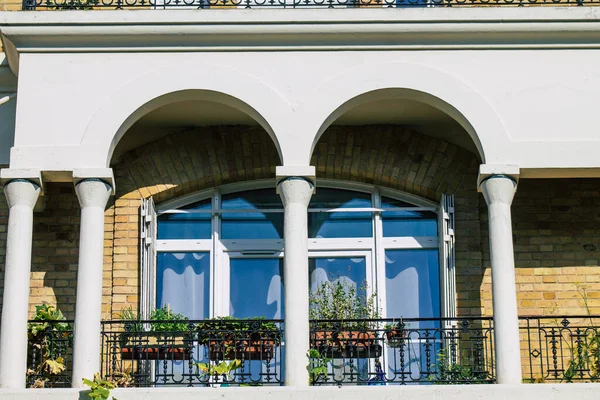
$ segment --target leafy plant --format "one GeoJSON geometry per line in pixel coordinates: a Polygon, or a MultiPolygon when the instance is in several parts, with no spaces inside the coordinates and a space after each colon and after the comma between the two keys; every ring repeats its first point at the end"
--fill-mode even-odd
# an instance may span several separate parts
{"type": "Polygon", "coordinates": [[[181,332],[189,330],[188,318],[183,313],[173,313],[168,305],[164,306],[164,307],[153,310],[149,317],[150,321],[154,321],[150,324],[150,330],[153,332],[181,332]]]}
{"type": "MultiPolygon", "coordinates": [[[[72,327],[69,323],[65,322],[65,318],[61,311],[51,305],[43,304],[36,307],[36,313],[33,320],[37,322],[28,323],[28,338],[32,345],[37,351],[37,357],[31,362],[35,366],[27,371],[27,375],[35,378],[29,387],[36,388],[41,388],[45,387],[47,382],[58,376],[66,370],[64,355],[72,343],[72,327]]],[[[32,353],[28,356],[33,357],[32,353]]]]}
{"type": "Polygon", "coordinates": [[[230,363],[223,361],[219,364],[213,365],[209,363],[196,363],[196,365],[203,373],[203,375],[208,377],[213,376],[217,378],[222,376],[225,380],[229,381],[233,380],[232,372],[242,367],[242,361],[237,359],[233,359],[230,363]]]}
{"type": "Polygon", "coordinates": [[[195,326],[199,333],[199,339],[202,344],[207,344],[211,341],[218,340],[229,340],[249,338],[255,340],[262,338],[275,339],[278,343],[281,339],[282,332],[275,322],[265,320],[265,317],[256,317],[241,319],[230,316],[224,317],[217,317],[199,323],[195,326]]]}
{"type": "Polygon", "coordinates": [[[457,361],[448,357],[446,349],[443,349],[438,352],[436,363],[434,367],[435,374],[429,375],[428,380],[437,384],[454,384],[477,383],[487,383],[487,375],[485,371],[475,371],[469,359],[465,358],[457,362],[457,361]]]}
{"type": "Polygon", "coordinates": [[[315,320],[333,320],[340,321],[341,326],[337,326],[335,322],[327,322],[319,324],[319,329],[330,329],[339,328],[348,330],[351,329],[362,329],[373,328],[376,323],[367,321],[380,318],[380,313],[377,305],[375,292],[369,296],[366,295],[367,287],[366,283],[360,286],[358,291],[355,285],[351,284],[346,280],[338,277],[321,283],[314,292],[310,293],[310,301],[309,318],[315,320]]]}
{"type": "MultiPolygon", "coordinates": [[[[93,380],[83,378],[83,384],[90,387],[89,398],[93,400],[98,399],[107,400],[110,396],[110,391],[118,386],[115,382],[109,380],[105,380],[101,378],[99,373],[95,373],[93,380]]],[[[112,400],[117,400],[114,396],[112,400]]]]}
{"type": "Polygon", "coordinates": [[[583,373],[589,369],[589,375],[592,380],[596,380],[600,378],[600,331],[594,324],[589,304],[589,300],[586,286],[576,282],[577,291],[581,298],[590,320],[592,327],[587,329],[582,333],[577,332],[575,344],[567,342],[572,357],[563,373],[563,378],[568,382],[572,382],[578,375],[582,377],[583,373]]]}
{"type": "Polygon", "coordinates": [[[308,349],[307,355],[309,362],[307,366],[307,370],[312,377],[313,382],[317,381],[321,377],[328,373],[328,366],[332,359],[328,358],[316,349],[308,349]]]}

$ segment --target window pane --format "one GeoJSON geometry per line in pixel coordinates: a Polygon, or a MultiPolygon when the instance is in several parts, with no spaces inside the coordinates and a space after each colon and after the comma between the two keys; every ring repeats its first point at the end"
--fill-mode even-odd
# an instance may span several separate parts
{"type": "MultiPolygon", "coordinates": [[[[279,239],[283,237],[283,213],[242,212],[238,213],[226,212],[222,214],[222,239],[279,239]]],[[[262,190],[256,190],[239,193],[224,195],[222,199],[222,208],[232,210],[281,209],[283,208],[280,198],[273,189],[264,189],[262,190]]]]}
{"type": "Polygon", "coordinates": [[[158,253],[157,258],[157,307],[162,307],[168,304],[173,312],[182,313],[191,319],[204,319],[209,317],[210,297],[210,256],[208,251],[199,253],[158,253]]]}
{"type": "MultiPolygon", "coordinates": [[[[368,237],[372,236],[372,212],[337,212],[333,213],[321,212],[309,212],[308,221],[309,238],[332,238],[355,237],[368,237]]],[[[309,208],[360,208],[371,207],[371,194],[334,189],[318,189],[315,195],[312,197],[309,208]]]]}
{"type": "MultiPolygon", "coordinates": [[[[385,211],[382,213],[383,233],[383,237],[404,237],[437,236],[437,213],[429,211],[385,211]]],[[[382,198],[382,208],[394,208],[415,207],[415,206],[398,200],[387,198],[382,198]]]]}
{"type": "Polygon", "coordinates": [[[364,257],[337,257],[333,258],[309,258],[310,288],[311,293],[315,293],[323,282],[331,281],[334,282],[341,281],[351,287],[355,288],[358,295],[366,298],[365,284],[366,282],[366,261],[364,257]]]}
{"type": "MultiPolygon", "coordinates": [[[[386,250],[385,254],[386,260],[386,318],[435,318],[440,317],[438,249],[410,249],[408,250],[386,250]]],[[[409,328],[415,329],[433,327],[433,323],[423,323],[419,326],[415,326],[413,322],[409,328]]]]}
{"type": "Polygon", "coordinates": [[[230,315],[239,318],[265,317],[267,319],[283,319],[284,315],[283,294],[283,260],[279,258],[231,258],[230,263],[230,315]]]}
{"type": "MultiPolygon", "coordinates": [[[[167,214],[163,214],[158,217],[158,239],[210,239],[212,234],[211,215],[210,211],[201,213],[192,213],[188,214],[184,213],[167,214]]],[[[211,210],[211,199],[209,199],[179,208],[179,210],[191,211],[196,210],[211,210]]]]}

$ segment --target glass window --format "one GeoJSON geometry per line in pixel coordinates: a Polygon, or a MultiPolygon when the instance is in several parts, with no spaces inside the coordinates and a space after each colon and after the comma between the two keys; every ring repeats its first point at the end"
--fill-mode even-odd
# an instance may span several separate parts
{"type": "Polygon", "coordinates": [[[310,292],[315,292],[323,282],[332,281],[341,281],[356,289],[356,293],[366,298],[365,284],[366,280],[366,261],[364,257],[334,257],[330,258],[320,257],[318,258],[309,258],[310,288],[310,292]]]}
{"type": "Polygon", "coordinates": [[[224,195],[222,199],[222,204],[221,208],[224,210],[248,210],[248,212],[222,212],[222,235],[223,239],[281,239],[283,236],[283,212],[260,212],[255,210],[264,209],[281,209],[283,208],[280,198],[273,189],[262,189],[232,194],[224,195]]]}
{"type": "MultiPolygon", "coordinates": [[[[368,237],[372,235],[372,212],[314,212],[309,212],[308,219],[308,229],[310,238],[319,238],[368,237]]],[[[351,208],[368,208],[372,206],[370,194],[336,189],[318,189],[315,195],[312,197],[309,208],[314,209],[351,208]]]]}
{"type": "Polygon", "coordinates": [[[178,211],[186,211],[189,213],[167,213],[163,214],[158,217],[158,239],[210,239],[212,234],[212,228],[211,219],[212,215],[210,212],[196,213],[192,211],[205,210],[211,210],[211,199],[207,199],[202,201],[179,208],[178,211]]]}
{"type": "Polygon", "coordinates": [[[283,260],[279,258],[230,258],[230,306],[229,315],[239,318],[263,317],[267,319],[283,319],[284,315],[283,290],[283,260]]]}
{"type": "MultiPolygon", "coordinates": [[[[403,249],[401,250],[385,250],[386,297],[387,318],[435,318],[440,317],[439,270],[438,249],[403,249]]],[[[409,328],[424,328],[429,326],[414,326],[409,328]]]]}
{"type": "Polygon", "coordinates": [[[158,253],[157,260],[157,307],[169,306],[173,312],[182,313],[192,319],[201,319],[208,318],[210,308],[210,257],[208,252],[196,253],[168,253],[158,253]]]}
{"type": "MultiPolygon", "coordinates": [[[[437,213],[430,211],[386,211],[382,212],[383,237],[418,237],[437,236],[437,213]]],[[[382,197],[382,208],[407,208],[416,206],[398,200],[382,197]]]]}

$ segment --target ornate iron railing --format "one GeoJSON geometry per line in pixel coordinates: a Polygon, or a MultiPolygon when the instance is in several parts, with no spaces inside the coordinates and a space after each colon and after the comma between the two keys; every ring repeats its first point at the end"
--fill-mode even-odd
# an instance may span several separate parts
{"type": "Polygon", "coordinates": [[[177,385],[184,386],[248,386],[281,385],[283,382],[282,355],[283,320],[212,320],[208,321],[108,321],[102,322],[102,367],[101,374],[105,379],[125,380],[128,386],[144,387],[177,385]]]}
{"type": "Polygon", "coordinates": [[[28,324],[28,336],[27,373],[26,379],[27,387],[71,387],[71,376],[73,333],[72,321],[30,321],[28,324]]]}
{"type": "Polygon", "coordinates": [[[584,316],[574,316],[562,317],[547,316],[543,317],[520,317],[521,341],[521,350],[526,352],[522,360],[523,368],[525,372],[524,377],[528,382],[551,382],[598,381],[600,377],[600,317],[584,316]]]}
{"type": "Polygon", "coordinates": [[[311,381],[313,385],[344,385],[435,384],[489,383],[495,382],[494,373],[492,322],[490,318],[467,318],[447,319],[397,319],[329,321],[311,321],[311,338],[310,363],[311,381]]]}
{"type": "Polygon", "coordinates": [[[541,6],[591,6],[600,5],[600,0],[23,0],[23,10],[80,10],[103,9],[130,9],[134,8],[153,9],[197,9],[226,8],[231,9],[240,8],[245,9],[268,8],[301,9],[312,8],[386,8],[445,7],[471,7],[502,6],[506,7],[541,6]]]}
{"type": "MultiPolygon", "coordinates": [[[[311,321],[310,352],[308,362],[313,385],[368,385],[488,383],[495,382],[493,323],[491,318],[473,317],[450,319],[394,319],[343,321],[311,321]]],[[[106,321],[102,323],[102,376],[132,386],[211,386],[282,385],[284,377],[284,355],[283,324],[281,320],[233,321],[127,321],[106,321]],[[178,330],[158,331],[157,327],[174,327],[178,330]]],[[[591,382],[600,380],[600,317],[582,316],[520,317],[520,333],[523,375],[526,382],[591,382]]],[[[73,333],[71,321],[30,321],[29,330],[27,387],[70,387],[71,379],[73,333]]]]}

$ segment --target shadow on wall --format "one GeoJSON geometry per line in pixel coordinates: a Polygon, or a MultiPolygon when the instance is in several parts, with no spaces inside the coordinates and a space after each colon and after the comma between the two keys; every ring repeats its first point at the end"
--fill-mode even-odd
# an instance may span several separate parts
{"type": "Polygon", "coordinates": [[[80,208],[72,183],[48,183],[44,197],[45,203],[43,211],[34,213],[32,273],[31,274],[30,313],[33,314],[36,305],[46,302],[50,304],[55,304],[64,314],[67,319],[74,319],[77,273],[79,237],[80,208]]]}

